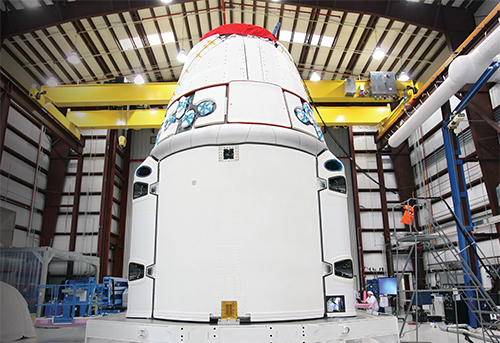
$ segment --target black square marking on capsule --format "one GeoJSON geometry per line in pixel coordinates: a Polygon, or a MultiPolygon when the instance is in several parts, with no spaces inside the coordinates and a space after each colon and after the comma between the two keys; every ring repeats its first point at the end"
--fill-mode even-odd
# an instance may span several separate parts
{"type": "Polygon", "coordinates": [[[220,146],[218,150],[218,156],[219,162],[235,162],[239,161],[239,146],[220,146]]]}
{"type": "Polygon", "coordinates": [[[234,148],[224,148],[223,153],[223,159],[225,160],[234,159],[234,148]]]}

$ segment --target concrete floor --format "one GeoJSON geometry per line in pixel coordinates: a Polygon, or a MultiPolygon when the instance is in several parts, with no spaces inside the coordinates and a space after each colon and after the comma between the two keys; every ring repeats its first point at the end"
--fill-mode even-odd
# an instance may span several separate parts
{"type": "MultiPolygon", "coordinates": [[[[81,343],[85,342],[85,327],[64,327],[60,328],[36,328],[37,337],[15,341],[17,343],[81,343]]],[[[444,332],[437,327],[433,327],[428,323],[422,323],[418,329],[418,343],[467,343],[463,335],[462,335],[457,338],[457,334],[444,332]]],[[[401,338],[401,343],[417,343],[416,338],[416,325],[406,324],[403,335],[401,338]]],[[[473,343],[484,342],[481,339],[471,338],[473,343]]],[[[402,323],[400,322],[400,328],[402,323]]]]}

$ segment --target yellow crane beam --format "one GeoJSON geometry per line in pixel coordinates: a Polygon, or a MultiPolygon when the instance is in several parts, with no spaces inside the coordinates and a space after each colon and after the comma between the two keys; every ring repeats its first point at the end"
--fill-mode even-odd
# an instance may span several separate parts
{"type": "MultiPolygon", "coordinates": [[[[130,129],[159,128],[163,121],[165,113],[165,109],[142,109],[140,110],[130,110],[127,116],[127,110],[108,110],[86,111],[68,111],[67,115],[67,119],[79,128],[83,130],[92,129],[118,129],[123,128],[130,129]]],[[[379,124],[381,120],[387,117],[391,112],[389,106],[379,107],[364,107],[360,106],[350,107],[323,107],[319,106],[318,110],[321,116],[316,115],[317,122],[322,126],[322,119],[329,126],[350,126],[361,125],[374,126],[379,124]]]]}
{"type": "MultiPolygon", "coordinates": [[[[126,106],[146,105],[151,107],[168,105],[176,86],[176,82],[162,82],[137,85],[132,83],[120,84],[113,83],[106,84],[65,85],[54,87],[42,86],[40,91],[34,88],[30,90],[31,97],[37,101],[77,137],[81,134],[78,129],[88,129],[92,128],[107,129],[128,128],[132,129],[153,128],[160,128],[166,110],[145,109],[140,110],[120,110],[102,110],[98,111],[84,110],[71,110],[71,108],[126,106]],[[65,116],[57,108],[70,108],[65,116]]],[[[315,82],[305,81],[306,86],[326,125],[331,126],[346,126],[359,125],[374,126],[388,122],[396,111],[391,112],[388,104],[393,101],[394,97],[373,97],[368,95],[371,85],[370,80],[356,80],[356,94],[352,96],[345,96],[345,81],[341,80],[315,82]],[[381,104],[377,107],[374,103],[381,104]],[[363,107],[363,104],[371,104],[363,107]]],[[[398,98],[405,98],[407,102],[412,98],[415,85],[413,81],[397,82],[398,98]]],[[[403,101],[397,109],[399,113],[404,107],[403,101]]],[[[322,120],[318,116],[317,120],[322,126],[322,120]]]]}
{"type": "Polygon", "coordinates": [[[163,82],[159,83],[147,83],[140,85],[132,83],[89,84],[75,85],[63,85],[55,87],[42,86],[40,91],[41,97],[46,97],[58,107],[90,107],[113,106],[140,105],[160,106],[168,104],[176,86],[176,82],[163,82]]]}
{"type": "Polygon", "coordinates": [[[79,128],[83,130],[92,129],[133,129],[137,130],[147,128],[160,128],[164,118],[166,109],[142,109],[140,110],[130,110],[127,115],[127,110],[106,110],[84,111],[73,111],[69,110],[67,113],[67,118],[79,128]]]}
{"type": "MultiPolygon", "coordinates": [[[[173,82],[155,82],[138,85],[131,83],[124,83],[68,85],[63,85],[55,87],[42,86],[39,97],[45,97],[58,107],[85,107],[108,106],[145,105],[156,106],[168,104],[177,84],[173,82]]],[[[353,96],[346,96],[344,89],[345,81],[339,80],[313,82],[304,81],[314,102],[318,103],[388,103],[394,100],[360,95],[359,90],[369,90],[371,83],[367,80],[360,80],[356,81],[357,94],[353,96]]],[[[403,89],[414,86],[413,81],[397,82],[398,96],[403,96],[403,89]]]]}

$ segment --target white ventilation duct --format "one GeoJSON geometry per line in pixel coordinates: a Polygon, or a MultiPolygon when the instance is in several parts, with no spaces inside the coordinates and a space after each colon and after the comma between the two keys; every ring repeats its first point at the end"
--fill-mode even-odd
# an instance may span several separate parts
{"type": "Polygon", "coordinates": [[[448,71],[449,76],[396,132],[390,137],[388,142],[391,147],[397,147],[404,141],[419,127],[437,110],[466,84],[475,83],[494,59],[499,57],[500,51],[500,27],[497,27],[487,38],[468,55],[456,57],[450,65],[448,71]]]}

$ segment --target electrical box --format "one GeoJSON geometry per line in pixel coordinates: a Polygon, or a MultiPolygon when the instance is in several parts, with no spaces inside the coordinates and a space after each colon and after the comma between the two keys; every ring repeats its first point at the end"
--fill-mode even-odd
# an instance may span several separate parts
{"type": "Polygon", "coordinates": [[[393,96],[397,95],[397,91],[395,73],[393,72],[370,72],[370,76],[372,91],[372,96],[393,96]]]}
{"type": "Polygon", "coordinates": [[[357,91],[356,84],[356,79],[352,78],[346,78],[345,81],[344,86],[344,90],[345,96],[354,97],[357,91]]]}

